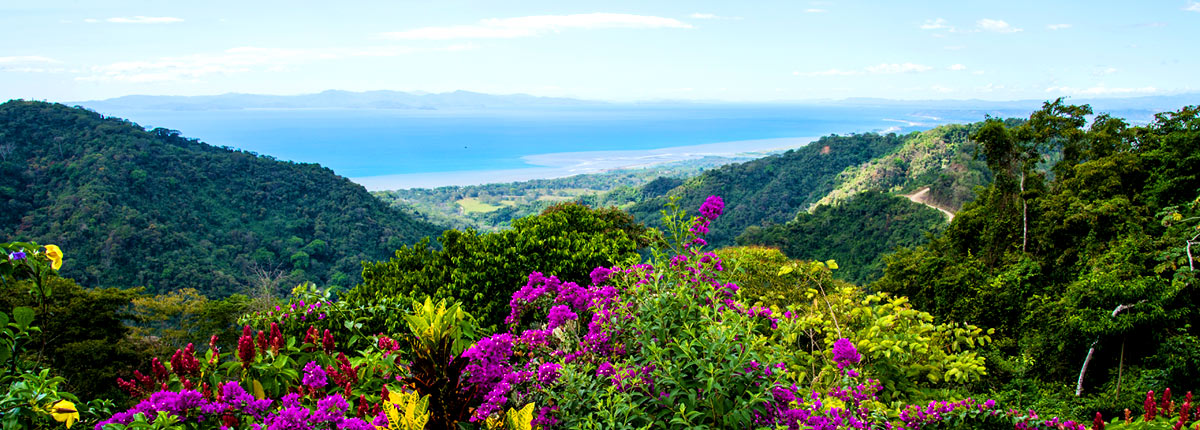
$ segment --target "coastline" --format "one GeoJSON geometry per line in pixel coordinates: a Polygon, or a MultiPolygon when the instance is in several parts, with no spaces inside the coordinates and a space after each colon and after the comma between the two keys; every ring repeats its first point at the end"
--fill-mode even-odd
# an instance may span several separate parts
{"type": "Polygon", "coordinates": [[[525,155],[521,159],[532,167],[525,168],[418,173],[385,175],[348,178],[371,191],[452,186],[478,185],[489,183],[501,183],[539,179],[549,179],[621,169],[646,167],[673,162],[697,159],[710,156],[725,157],[765,156],[773,152],[799,148],[818,139],[817,137],[796,137],[731,141],[643,150],[585,151],[525,155]]]}

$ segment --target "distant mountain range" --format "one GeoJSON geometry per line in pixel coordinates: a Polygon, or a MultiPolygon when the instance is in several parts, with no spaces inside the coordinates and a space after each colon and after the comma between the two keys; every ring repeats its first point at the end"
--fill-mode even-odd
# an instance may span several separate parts
{"type": "Polygon", "coordinates": [[[565,98],[537,97],[523,94],[497,95],[460,91],[445,93],[414,93],[395,91],[378,91],[356,92],[329,90],[320,93],[300,95],[265,95],[232,93],[208,96],[165,96],[133,95],[97,101],[72,102],[68,104],[85,106],[97,110],[145,109],[150,110],[225,110],[248,109],[461,109],[598,105],[606,103],[565,98]]]}
{"type": "MultiPolygon", "coordinates": [[[[268,95],[233,93],[205,96],[170,96],[132,95],[102,100],[71,102],[66,104],[84,106],[98,111],[135,109],[156,110],[307,109],[418,109],[435,110],[507,108],[537,108],[634,105],[664,105],[775,104],[847,106],[901,106],[911,108],[920,115],[939,117],[948,112],[974,111],[995,116],[1023,116],[1040,107],[1045,100],[992,101],[988,100],[897,100],[874,98],[858,98],[788,101],[760,103],[667,100],[648,102],[614,103],[570,98],[544,97],[521,94],[498,95],[464,91],[441,93],[407,92],[385,90],[361,92],[329,90],[318,93],[298,95],[268,95]]],[[[1154,113],[1177,109],[1181,106],[1200,104],[1200,92],[1180,94],[1116,98],[1067,98],[1071,104],[1089,104],[1098,112],[1109,112],[1125,117],[1147,117],[1154,113]]],[[[1047,94],[1048,99],[1055,98],[1056,94],[1047,94]]]]}

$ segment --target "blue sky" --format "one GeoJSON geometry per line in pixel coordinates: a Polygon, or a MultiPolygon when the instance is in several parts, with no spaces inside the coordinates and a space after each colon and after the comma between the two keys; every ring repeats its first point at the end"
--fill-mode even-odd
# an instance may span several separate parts
{"type": "Polygon", "coordinates": [[[1047,99],[1057,97],[1123,97],[1200,91],[1200,3],[1186,0],[1110,1],[940,1],[936,2],[862,1],[437,1],[322,2],[286,1],[5,1],[0,4],[0,99],[18,98],[77,101],[133,94],[196,95],[228,93],[297,94],[327,90],[478,91],[625,101],[675,99],[762,101],[880,97],[898,99],[1047,99]]]}

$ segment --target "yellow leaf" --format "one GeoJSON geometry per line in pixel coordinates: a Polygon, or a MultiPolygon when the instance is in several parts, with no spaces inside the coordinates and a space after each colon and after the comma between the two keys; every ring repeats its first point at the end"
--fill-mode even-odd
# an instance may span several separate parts
{"type": "MultiPolygon", "coordinates": [[[[400,425],[400,420],[398,411],[395,405],[391,401],[382,403],[388,422],[388,426],[382,428],[391,429],[399,429],[400,425]]],[[[391,396],[389,397],[393,398],[395,397],[391,396]]]]}
{"type": "Polygon", "coordinates": [[[834,270],[838,269],[839,268],[835,260],[826,260],[825,264],[829,269],[834,270]]]}
{"type": "Polygon", "coordinates": [[[258,380],[252,380],[252,387],[255,398],[261,400],[266,398],[263,386],[258,380]]]}

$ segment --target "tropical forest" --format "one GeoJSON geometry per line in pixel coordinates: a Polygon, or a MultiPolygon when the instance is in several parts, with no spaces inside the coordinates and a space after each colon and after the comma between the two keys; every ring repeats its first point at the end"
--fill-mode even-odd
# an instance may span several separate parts
{"type": "Polygon", "coordinates": [[[611,181],[609,189],[551,202],[490,228],[441,228],[395,194],[374,196],[325,168],[208,144],[81,108],[14,100],[0,106],[2,230],[11,240],[0,245],[0,385],[0,423],[4,428],[187,429],[735,428],[802,429],[1175,429],[1200,427],[1192,397],[1200,372],[1195,242],[1200,223],[1200,110],[1193,106],[1160,113],[1143,126],[1058,99],[1023,118],[995,118],[907,133],[829,135],[799,149],[635,183],[611,181]]]}

